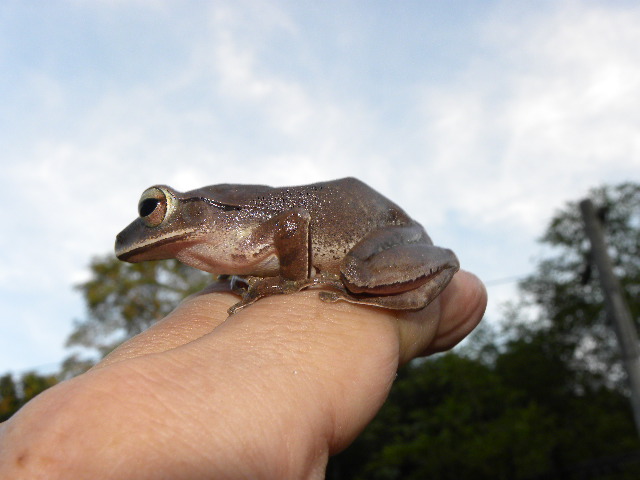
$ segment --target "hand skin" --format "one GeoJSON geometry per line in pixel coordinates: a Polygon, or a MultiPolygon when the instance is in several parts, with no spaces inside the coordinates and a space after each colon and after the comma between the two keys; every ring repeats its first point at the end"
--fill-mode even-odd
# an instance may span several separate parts
{"type": "Polygon", "coordinates": [[[343,303],[321,303],[315,290],[265,298],[226,319],[226,311],[238,298],[228,293],[209,291],[191,297],[162,321],[124,344],[87,373],[54,386],[31,401],[0,427],[0,479],[137,479],[323,479],[328,457],[349,445],[380,409],[396,376],[398,366],[416,357],[452,348],[476,326],[483,314],[487,299],[483,284],[468,272],[459,272],[436,302],[419,312],[400,312],[343,303]]]}

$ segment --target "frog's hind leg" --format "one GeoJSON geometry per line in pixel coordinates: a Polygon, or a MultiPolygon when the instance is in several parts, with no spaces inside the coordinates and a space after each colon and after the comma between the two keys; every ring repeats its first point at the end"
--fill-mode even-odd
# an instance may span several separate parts
{"type": "Polygon", "coordinates": [[[402,226],[390,226],[371,232],[353,247],[343,260],[340,267],[341,279],[346,290],[323,296],[325,301],[336,301],[340,300],[401,310],[416,310],[427,306],[444,289],[459,268],[459,263],[454,253],[450,250],[434,246],[421,225],[414,224],[402,226]]]}
{"type": "Polygon", "coordinates": [[[376,296],[364,294],[353,294],[343,289],[331,291],[322,291],[319,295],[321,300],[331,303],[342,301],[356,304],[372,306],[397,310],[418,310],[424,308],[433,301],[450,280],[442,278],[443,285],[439,288],[434,289],[433,285],[426,284],[407,292],[388,295],[380,295],[376,296]]]}

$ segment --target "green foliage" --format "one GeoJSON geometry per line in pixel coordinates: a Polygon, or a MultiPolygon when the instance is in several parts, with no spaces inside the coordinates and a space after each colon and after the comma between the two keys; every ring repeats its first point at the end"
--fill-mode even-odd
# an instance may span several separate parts
{"type": "Polygon", "coordinates": [[[392,393],[389,403],[398,405],[382,423],[388,434],[390,429],[395,441],[381,447],[378,459],[367,466],[360,478],[452,478],[510,478],[518,466],[539,465],[544,466],[543,458],[547,447],[543,433],[547,426],[546,418],[535,404],[514,405],[514,393],[505,388],[500,379],[491,369],[477,362],[450,354],[408,368],[392,393]]]}
{"type": "MultiPolygon", "coordinates": [[[[577,393],[568,388],[566,380],[570,373],[539,336],[535,342],[521,341],[511,343],[493,365],[449,353],[427,361],[413,363],[402,370],[383,409],[351,447],[331,460],[327,479],[411,480],[416,479],[528,479],[543,478],[566,479],[584,462],[640,448],[626,398],[614,390],[603,387],[593,391],[577,393]]],[[[636,478],[637,470],[617,465],[625,476],[596,478],[636,478]]]]}
{"type": "Polygon", "coordinates": [[[11,374],[6,374],[0,378],[0,422],[5,421],[27,402],[38,394],[57,383],[57,377],[53,375],[40,376],[34,372],[26,372],[16,382],[11,374]]]}
{"type": "Polygon", "coordinates": [[[18,395],[16,387],[12,375],[6,374],[0,377],[0,421],[3,421],[10,417],[19,408],[21,401],[18,395]]]}

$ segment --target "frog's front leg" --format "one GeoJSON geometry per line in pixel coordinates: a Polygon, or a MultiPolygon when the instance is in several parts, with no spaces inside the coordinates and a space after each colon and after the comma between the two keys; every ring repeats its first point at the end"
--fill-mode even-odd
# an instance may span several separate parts
{"type": "Polygon", "coordinates": [[[309,285],[309,281],[307,279],[298,281],[286,279],[280,276],[273,276],[271,277],[240,277],[239,281],[246,284],[247,288],[234,288],[234,292],[241,295],[241,301],[235,304],[228,309],[228,314],[231,315],[237,312],[243,308],[252,304],[261,298],[268,296],[281,294],[292,293],[299,291],[309,285]]]}
{"type": "Polygon", "coordinates": [[[239,278],[246,284],[248,288],[234,288],[235,292],[241,294],[241,301],[229,308],[228,313],[232,314],[266,296],[296,292],[310,285],[310,248],[309,227],[311,219],[310,215],[305,209],[294,209],[275,216],[266,223],[264,228],[271,231],[273,236],[273,242],[280,267],[280,275],[265,277],[248,276],[239,278]]]}
{"type": "Polygon", "coordinates": [[[341,265],[341,279],[347,291],[323,292],[321,298],[326,301],[345,300],[349,302],[380,306],[388,308],[413,310],[425,307],[444,289],[459,268],[458,260],[452,251],[434,246],[424,230],[419,224],[405,226],[391,226],[373,231],[356,244],[345,257],[341,265]]]}

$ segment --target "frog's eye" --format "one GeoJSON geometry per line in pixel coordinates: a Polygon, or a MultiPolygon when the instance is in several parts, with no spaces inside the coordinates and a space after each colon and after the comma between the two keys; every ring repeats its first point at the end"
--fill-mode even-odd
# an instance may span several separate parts
{"type": "Polygon", "coordinates": [[[147,198],[142,201],[139,206],[139,215],[142,217],[146,217],[149,215],[157,208],[161,201],[155,198],[147,198]]]}
{"type": "Polygon", "coordinates": [[[138,205],[139,216],[147,227],[158,227],[165,219],[172,208],[174,197],[170,192],[161,187],[152,187],[143,192],[138,205]]]}

